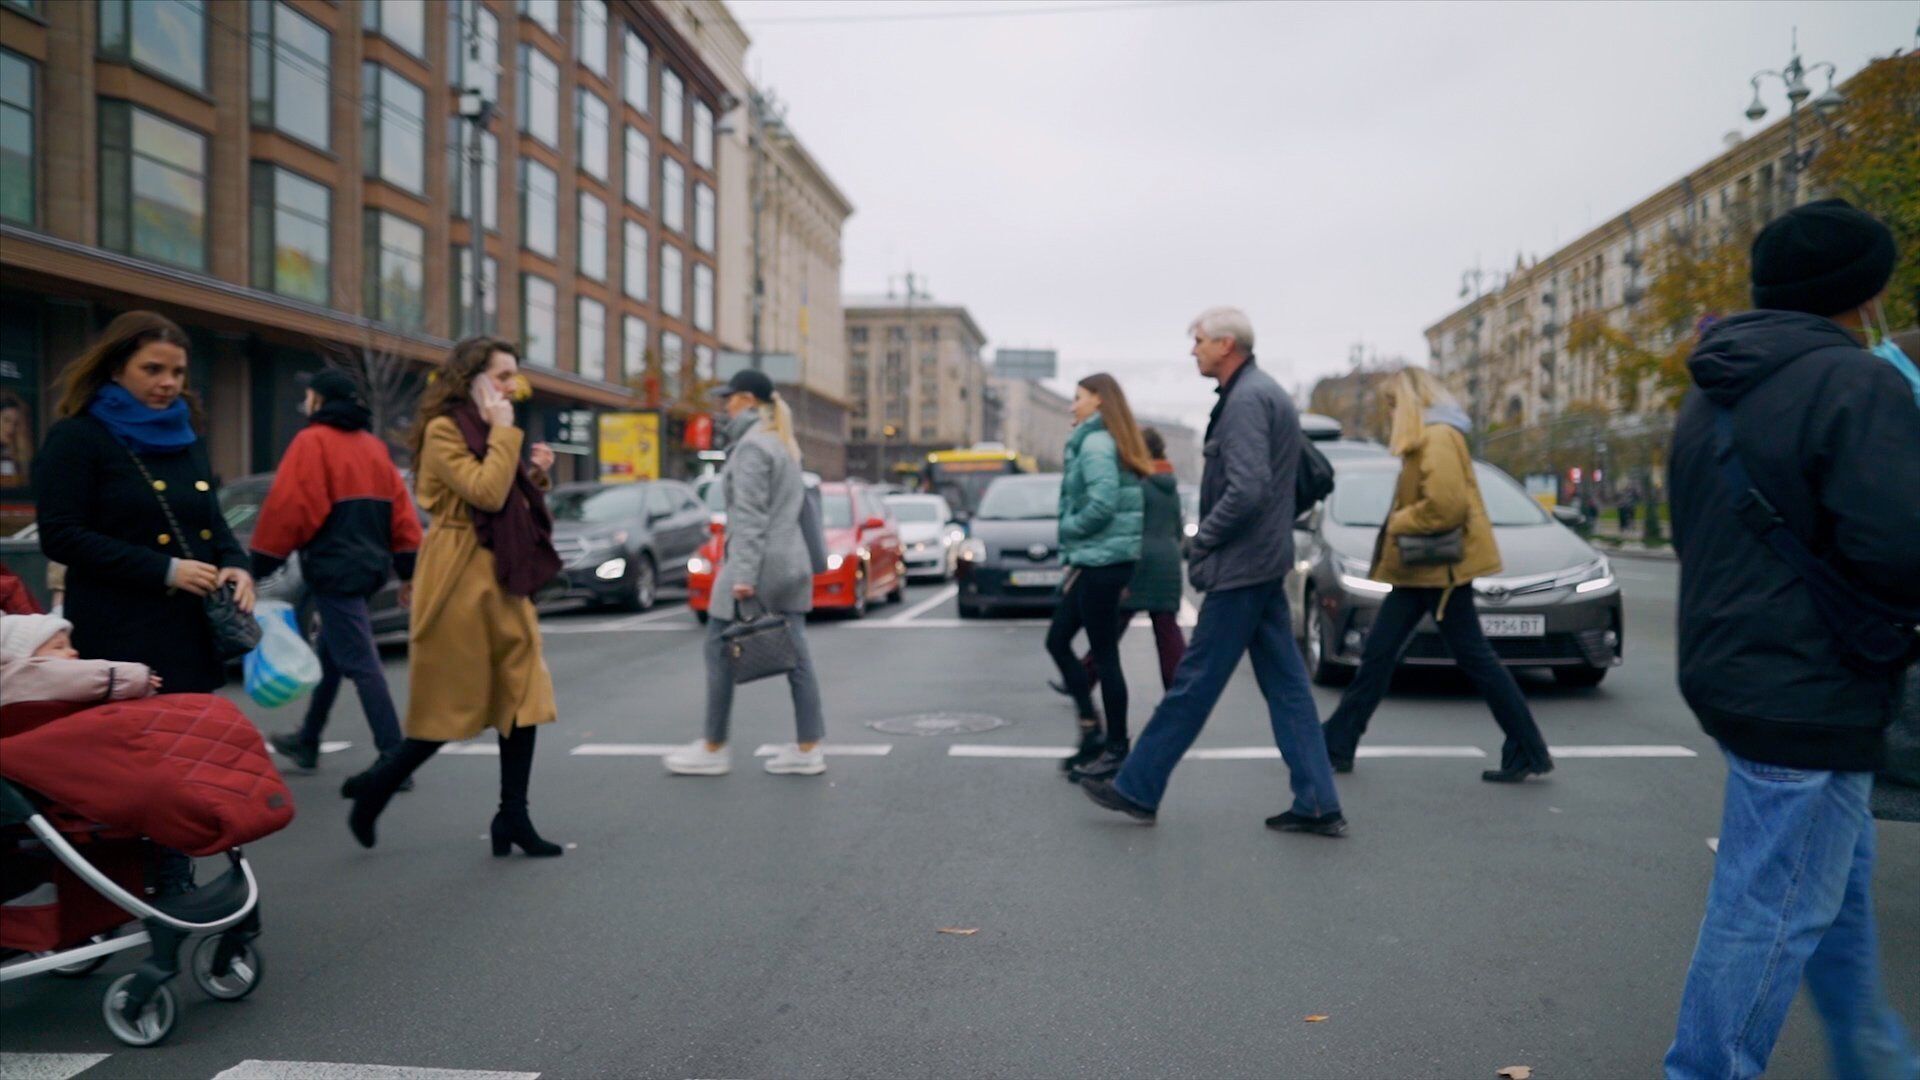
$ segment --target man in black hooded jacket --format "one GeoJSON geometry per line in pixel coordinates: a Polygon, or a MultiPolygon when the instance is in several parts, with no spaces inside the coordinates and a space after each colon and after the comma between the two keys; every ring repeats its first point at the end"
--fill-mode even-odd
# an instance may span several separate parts
{"type": "Polygon", "coordinates": [[[1837,1076],[1920,1076],[1920,1061],[1881,987],[1871,896],[1874,837],[1868,806],[1873,770],[1880,767],[1898,676],[1865,672],[1849,662],[1801,577],[1742,520],[1715,449],[1719,410],[1731,410],[1734,451],[1788,530],[1862,592],[1890,605],[1920,609],[1920,406],[1893,366],[1863,348],[1895,260],[1894,239],[1882,224],[1838,199],[1798,207],[1766,227],[1752,245],[1752,290],[1756,309],[1712,324],[1688,363],[1695,385],[1680,411],[1669,461],[1674,540],[1681,557],[1679,672],[1682,694],[1727,758],[1729,768],[1714,878],[1665,1068],[1669,1077],[1749,1077],[1761,1074],[1803,975],[1826,1026],[1837,1076]]]}

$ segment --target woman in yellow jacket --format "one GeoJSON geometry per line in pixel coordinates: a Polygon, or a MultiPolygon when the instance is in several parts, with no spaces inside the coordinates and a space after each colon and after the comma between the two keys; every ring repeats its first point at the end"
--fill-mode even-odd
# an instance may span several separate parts
{"type": "Polygon", "coordinates": [[[544,496],[554,452],[543,443],[530,448],[530,467],[520,461],[524,433],[515,426],[511,399],[520,382],[514,346],[496,339],[472,338],[459,343],[423,393],[413,441],[418,503],[431,517],[412,588],[410,630],[411,689],[403,744],[369,771],[353,797],[350,828],[363,847],[375,846],[375,822],[401,783],[448,741],[470,739],[491,728],[497,733],[500,753],[500,804],[491,829],[493,855],[505,856],[517,845],[529,856],[560,856],[564,849],[539,837],[529,818],[527,796],[537,727],[557,719],[553,685],[545,660],[532,596],[562,569],[551,542],[552,520],[544,496]]]}
{"type": "Polygon", "coordinates": [[[1448,391],[1423,369],[1407,368],[1398,375],[1390,392],[1392,414],[1391,451],[1403,459],[1391,510],[1379,536],[1369,578],[1394,586],[1382,603],[1364,645],[1360,668],[1335,713],[1324,726],[1329,755],[1337,772],[1350,772],[1359,740],[1386,691],[1402,650],[1425,616],[1431,614],[1456,663],[1482,693],[1506,737],[1499,769],[1482,772],[1483,781],[1512,783],[1553,770],[1547,746],[1518,687],[1483,635],[1473,598],[1472,579],[1500,571],[1500,558],[1465,438],[1470,422],[1448,391]]]}

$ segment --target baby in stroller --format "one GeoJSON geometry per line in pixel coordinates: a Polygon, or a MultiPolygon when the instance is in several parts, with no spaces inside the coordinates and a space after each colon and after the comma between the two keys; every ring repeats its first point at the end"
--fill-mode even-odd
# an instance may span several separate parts
{"type": "Polygon", "coordinates": [[[214,695],[158,695],[159,683],[144,665],[78,659],[65,637],[71,625],[46,616],[3,616],[0,633],[0,983],[43,973],[84,977],[117,953],[152,945],[146,961],[108,986],[101,1008],[110,1032],[132,1046],[154,1045],[171,1033],[178,1017],[178,1001],[168,984],[179,971],[183,946],[197,938],[190,962],[194,980],[211,998],[232,1001],[252,993],[264,971],[255,940],[260,931],[258,882],[238,846],[282,829],[292,818],[292,800],[251,722],[229,701],[214,695]],[[229,858],[228,872],[195,891],[147,890],[141,884],[151,864],[223,853],[229,858]]]}

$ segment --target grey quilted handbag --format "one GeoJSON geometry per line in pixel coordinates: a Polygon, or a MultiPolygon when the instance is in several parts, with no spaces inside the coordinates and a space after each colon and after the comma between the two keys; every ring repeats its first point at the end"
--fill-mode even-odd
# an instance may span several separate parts
{"type": "Polygon", "coordinates": [[[1464,526],[1449,531],[1435,534],[1401,535],[1394,537],[1400,553],[1402,563],[1408,566],[1447,565],[1461,562],[1464,557],[1464,526]]]}
{"type": "Polygon", "coordinates": [[[733,682],[737,685],[791,672],[799,666],[798,648],[793,636],[794,631],[787,618],[763,609],[760,615],[747,618],[744,610],[738,612],[743,618],[722,632],[722,643],[733,682]]]}

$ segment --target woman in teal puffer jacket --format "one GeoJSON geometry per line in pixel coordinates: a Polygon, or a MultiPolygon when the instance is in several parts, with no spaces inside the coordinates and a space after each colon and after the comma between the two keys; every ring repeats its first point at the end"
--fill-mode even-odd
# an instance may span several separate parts
{"type": "Polygon", "coordinates": [[[1107,373],[1091,375],[1078,384],[1072,408],[1077,425],[1066,446],[1059,519],[1060,544],[1067,577],[1045,644],[1077,706],[1081,730],[1080,748],[1062,764],[1076,780],[1116,773],[1129,750],[1127,723],[1128,694],[1118,652],[1120,605],[1142,551],[1144,508],[1141,481],[1154,467],[1119,384],[1107,373]],[[1092,700],[1092,685],[1071,646],[1076,633],[1087,631],[1105,712],[1104,732],[1092,700]]]}

